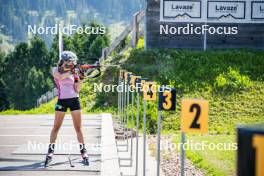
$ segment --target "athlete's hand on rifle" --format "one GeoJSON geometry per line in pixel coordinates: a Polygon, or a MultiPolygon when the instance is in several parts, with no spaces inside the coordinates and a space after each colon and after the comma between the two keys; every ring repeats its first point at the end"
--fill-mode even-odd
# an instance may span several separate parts
{"type": "Polygon", "coordinates": [[[85,64],[83,65],[79,63],[78,64],[78,59],[75,53],[74,53],[70,51],[63,51],[61,55],[61,59],[59,63],[59,72],[62,73],[60,74],[69,72],[75,75],[77,75],[78,79],[75,76],[75,80],[77,80],[86,78],[95,78],[101,75],[100,65],[98,61],[96,64],[92,65],[85,64]]]}
{"type": "Polygon", "coordinates": [[[74,66],[72,67],[74,68],[69,67],[71,68],[71,72],[74,74],[78,75],[81,80],[83,80],[85,78],[95,78],[99,76],[100,76],[101,72],[100,69],[100,65],[92,65],[86,64],[80,65],[82,64],[78,64],[74,66]],[[96,74],[95,75],[93,74],[97,72],[95,72],[96,69],[98,73],[96,74]]]}
{"type": "Polygon", "coordinates": [[[82,80],[86,77],[85,76],[86,69],[84,69],[80,68],[80,69],[79,73],[80,71],[79,76],[80,80],[82,80]]]}
{"type": "Polygon", "coordinates": [[[70,72],[71,73],[74,75],[78,75],[79,78],[78,79],[82,80],[85,78],[96,78],[100,76],[101,74],[101,67],[117,66],[119,65],[103,65],[103,66],[98,62],[92,65],[86,64],[82,64],[78,63],[78,61],[77,57],[73,52],[67,51],[63,51],[62,55],[61,56],[61,60],[63,63],[59,68],[59,72],[62,73],[70,72]]]}

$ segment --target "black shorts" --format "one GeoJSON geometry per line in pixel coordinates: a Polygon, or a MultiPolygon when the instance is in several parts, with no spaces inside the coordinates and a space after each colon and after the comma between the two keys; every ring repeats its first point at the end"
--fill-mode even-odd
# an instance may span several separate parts
{"type": "Polygon", "coordinates": [[[70,109],[70,111],[81,110],[80,102],[78,97],[74,97],[76,98],[60,99],[59,98],[57,104],[55,104],[55,111],[57,111],[66,112],[69,107],[70,109]]]}

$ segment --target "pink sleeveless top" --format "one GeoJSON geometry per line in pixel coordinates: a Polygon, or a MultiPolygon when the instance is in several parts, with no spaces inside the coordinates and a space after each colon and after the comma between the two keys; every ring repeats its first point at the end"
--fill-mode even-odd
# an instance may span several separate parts
{"type": "MultiPolygon", "coordinates": [[[[54,80],[58,91],[58,99],[65,99],[79,97],[79,94],[75,91],[74,86],[74,77],[73,75],[70,77],[66,78],[62,80],[56,79],[54,76],[54,80]]],[[[56,67],[54,67],[53,70],[53,72],[58,72],[58,68],[56,67]]]]}

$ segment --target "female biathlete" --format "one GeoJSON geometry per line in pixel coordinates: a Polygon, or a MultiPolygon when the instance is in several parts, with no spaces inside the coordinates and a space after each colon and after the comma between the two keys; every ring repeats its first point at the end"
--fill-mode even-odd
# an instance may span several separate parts
{"type": "Polygon", "coordinates": [[[46,155],[45,166],[47,168],[53,157],[57,135],[61,126],[66,112],[68,108],[70,109],[72,118],[78,141],[80,145],[80,152],[84,162],[87,165],[89,165],[89,160],[86,148],[85,147],[83,134],[82,127],[81,108],[79,100],[79,94],[83,80],[84,74],[76,75],[73,70],[69,70],[68,68],[73,68],[77,63],[77,55],[70,51],[62,51],[61,58],[57,66],[53,68],[52,72],[56,85],[58,92],[58,101],[55,107],[55,114],[54,125],[50,135],[50,142],[48,150],[48,154],[46,155]]]}

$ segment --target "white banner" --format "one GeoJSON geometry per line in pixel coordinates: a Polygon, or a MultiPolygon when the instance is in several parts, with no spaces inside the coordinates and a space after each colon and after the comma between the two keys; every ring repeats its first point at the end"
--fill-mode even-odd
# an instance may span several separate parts
{"type": "Polygon", "coordinates": [[[264,0],[263,2],[257,1],[252,1],[252,4],[251,13],[252,11],[251,15],[251,19],[262,19],[263,21],[264,17],[264,0]]]}
{"type": "Polygon", "coordinates": [[[258,1],[260,0],[243,0],[245,1],[239,0],[236,1],[232,0],[160,0],[160,21],[173,22],[194,22],[207,23],[205,22],[212,23],[264,23],[264,0],[258,1]]]}
{"type": "Polygon", "coordinates": [[[208,1],[208,8],[207,18],[210,19],[221,19],[225,18],[236,19],[245,19],[245,6],[246,2],[242,2],[236,1],[238,2],[220,1],[222,2],[216,1],[208,1]]]}
{"type": "Polygon", "coordinates": [[[191,18],[201,18],[201,2],[199,1],[164,1],[164,9],[166,9],[164,12],[164,17],[169,18],[182,18],[186,17],[186,19],[191,18]]]}

